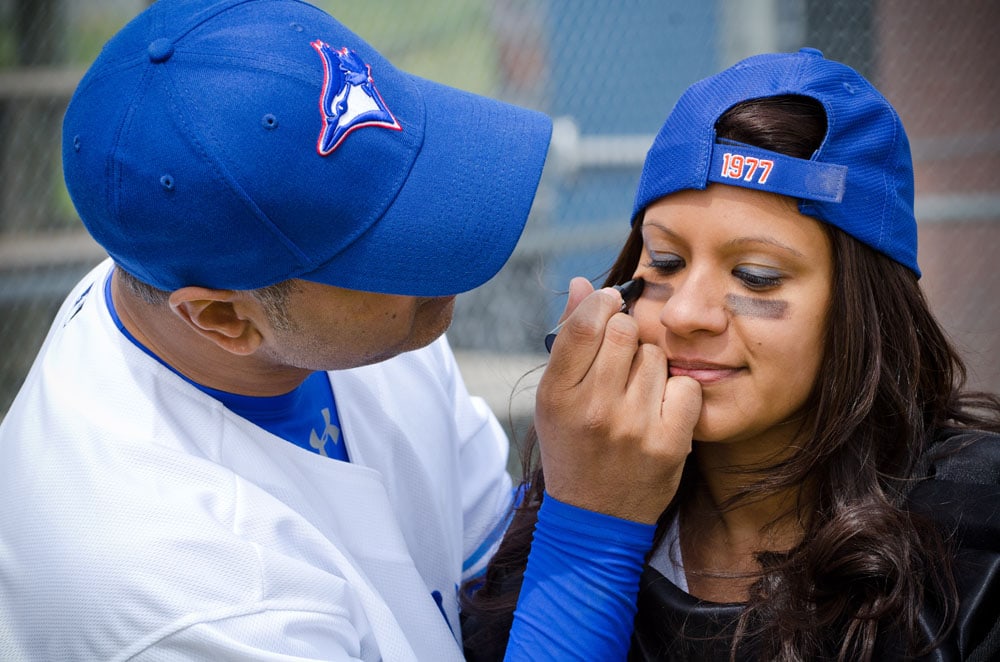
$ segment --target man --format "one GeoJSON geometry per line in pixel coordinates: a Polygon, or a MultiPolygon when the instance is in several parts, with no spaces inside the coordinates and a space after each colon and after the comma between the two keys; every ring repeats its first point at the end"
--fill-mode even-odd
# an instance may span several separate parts
{"type": "Polygon", "coordinates": [[[401,72],[335,20],[312,6],[290,0],[162,1],[141,14],[110,41],[77,88],[64,118],[64,170],[69,192],[85,226],[110,255],[68,296],[0,434],[0,658],[22,660],[313,659],[460,660],[457,586],[483,569],[498,539],[511,493],[503,431],[482,401],[468,397],[443,333],[451,321],[455,295],[491,279],[511,254],[526,221],[546,154],[551,124],[544,115],[448,88],[401,72]]]}
{"type": "MultiPolygon", "coordinates": [[[[507,440],[483,401],[468,396],[445,338],[456,294],[488,281],[508,259],[523,229],[544,162],[552,124],[545,116],[403,74],[329,15],[297,0],[160,0],[112,39],[80,83],[64,119],[64,172],[70,195],[85,225],[111,258],[84,278],[65,301],[0,433],[0,660],[459,660],[463,655],[458,596],[483,572],[505,527],[512,493],[506,466],[507,440]]],[[[584,659],[617,660],[627,650],[643,558],[651,546],[663,477],[676,470],[701,400],[677,418],[663,358],[652,345],[637,349],[635,322],[623,313],[620,293],[574,282],[567,321],[539,389],[539,428],[549,496],[541,508],[507,657],[515,661],[556,649],[584,659]]]]}

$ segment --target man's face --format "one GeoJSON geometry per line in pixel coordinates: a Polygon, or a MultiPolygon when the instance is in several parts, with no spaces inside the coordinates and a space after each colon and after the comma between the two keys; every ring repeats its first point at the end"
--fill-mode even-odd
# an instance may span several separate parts
{"type": "Polygon", "coordinates": [[[414,297],[370,293],[344,289],[296,279],[284,303],[285,321],[277,324],[273,319],[261,323],[264,342],[260,350],[262,358],[269,359],[277,367],[292,367],[313,370],[336,370],[371,364],[428,345],[445,332],[452,320],[455,297],[414,297]]]}

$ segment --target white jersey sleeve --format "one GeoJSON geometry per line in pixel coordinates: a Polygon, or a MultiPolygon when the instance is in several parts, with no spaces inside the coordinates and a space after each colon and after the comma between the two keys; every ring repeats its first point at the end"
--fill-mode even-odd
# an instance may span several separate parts
{"type": "Polygon", "coordinates": [[[22,389],[0,426],[0,643],[0,660],[102,660],[462,660],[456,591],[464,575],[485,563],[493,531],[509,497],[505,435],[484,403],[468,396],[446,340],[376,365],[330,373],[352,462],[334,461],[299,448],[242,419],[144,353],[119,332],[105,307],[102,288],[112,265],[106,263],[89,275],[65,302],[22,389]]]}

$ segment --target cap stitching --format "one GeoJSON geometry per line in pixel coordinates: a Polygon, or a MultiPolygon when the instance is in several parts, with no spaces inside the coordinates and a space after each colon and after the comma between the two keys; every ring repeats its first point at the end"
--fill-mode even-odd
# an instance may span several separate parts
{"type": "MultiPolygon", "coordinates": [[[[880,219],[878,245],[880,249],[884,246],[883,242],[886,230],[886,223],[893,223],[889,210],[891,199],[895,196],[895,192],[890,189],[890,183],[888,166],[894,151],[890,149],[885,151],[880,169],[882,176],[882,184],[884,197],[882,213],[880,219]]],[[[889,111],[889,116],[892,120],[892,137],[890,144],[895,147],[899,136],[898,128],[899,122],[892,108],[884,98],[879,98],[878,103],[889,111]]]]}
{"type": "MultiPolygon", "coordinates": [[[[826,130],[818,147],[810,156],[810,160],[827,163],[831,161],[819,158],[827,145],[837,120],[831,106],[825,97],[821,98],[818,94],[813,93],[807,94],[802,90],[796,94],[814,99],[823,109],[825,118],[826,130]]],[[[839,224],[827,219],[823,211],[823,206],[829,203],[820,203],[813,201],[800,200],[799,207],[801,212],[839,228],[839,224]]],[[[846,179],[852,177],[849,167],[845,179],[844,194],[846,195],[850,188],[850,184],[846,179]]]]}
{"type": "Polygon", "coordinates": [[[259,0],[235,0],[226,6],[218,7],[216,11],[207,14],[199,21],[193,23],[174,37],[171,41],[178,42],[192,32],[196,30],[206,23],[214,20],[219,16],[225,13],[233,10],[241,5],[251,3],[259,0]]]}
{"type": "Polygon", "coordinates": [[[233,194],[237,196],[260,224],[270,229],[271,233],[283,243],[292,255],[296,257],[301,267],[312,268],[314,263],[259,207],[248,193],[230,173],[223,162],[208,148],[208,142],[215,143],[214,139],[210,141],[203,138],[189,116],[185,97],[172,77],[168,75],[165,88],[178,112],[178,121],[190,143],[233,194]]]}
{"type": "MultiPolygon", "coordinates": [[[[104,193],[108,202],[107,211],[110,217],[120,224],[122,220],[123,209],[121,203],[119,193],[124,190],[124,176],[119,155],[123,138],[129,131],[134,121],[137,111],[135,103],[130,103],[117,128],[113,140],[114,150],[107,158],[106,168],[107,180],[112,188],[104,193]]],[[[145,68],[132,90],[129,98],[134,100],[143,88],[147,88],[155,70],[145,68]]]]}

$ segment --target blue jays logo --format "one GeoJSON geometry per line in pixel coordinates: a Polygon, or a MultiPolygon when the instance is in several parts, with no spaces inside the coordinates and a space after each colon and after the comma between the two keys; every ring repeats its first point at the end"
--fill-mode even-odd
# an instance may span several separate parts
{"type": "Polygon", "coordinates": [[[389,110],[374,84],[369,66],[362,61],[356,53],[345,48],[337,50],[317,39],[310,44],[323,59],[324,81],[320,102],[320,107],[323,123],[317,146],[319,154],[325,156],[337,149],[347,135],[358,128],[373,126],[401,130],[401,126],[389,110]]]}

